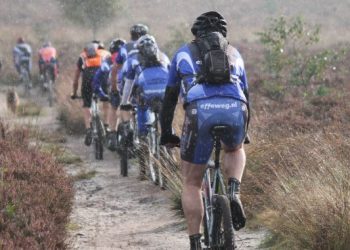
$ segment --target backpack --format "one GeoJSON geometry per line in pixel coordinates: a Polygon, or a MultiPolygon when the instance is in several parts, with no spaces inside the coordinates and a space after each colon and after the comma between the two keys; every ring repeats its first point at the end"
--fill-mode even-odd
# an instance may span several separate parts
{"type": "Polygon", "coordinates": [[[97,48],[96,44],[92,43],[91,43],[87,45],[86,50],[85,48],[86,55],[88,58],[92,58],[97,56],[97,48]]]}
{"type": "Polygon", "coordinates": [[[189,44],[190,51],[196,62],[198,61],[201,62],[200,67],[200,71],[197,77],[197,82],[200,83],[219,84],[228,83],[232,82],[231,77],[231,65],[230,58],[227,54],[232,53],[233,49],[229,44],[225,37],[219,32],[211,32],[200,37],[195,40],[189,44]]]}
{"type": "Polygon", "coordinates": [[[168,69],[162,66],[157,66],[153,67],[143,68],[142,70],[138,75],[136,81],[137,85],[136,86],[136,91],[140,105],[146,105],[151,107],[155,112],[159,112],[164,96],[166,87],[168,80],[168,69]]]}

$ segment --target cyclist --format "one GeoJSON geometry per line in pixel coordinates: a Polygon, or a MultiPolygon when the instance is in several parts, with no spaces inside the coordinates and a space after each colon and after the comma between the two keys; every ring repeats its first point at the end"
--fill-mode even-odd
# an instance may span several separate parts
{"type": "Polygon", "coordinates": [[[77,66],[74,77],[73,84],[73,92],[70,98],[74,99],[77,97],[77,93],[79,82],[80,75],[82,75],[82,80],[81,93],[83,101],[83,106],[84,120],[86,129],[86,133],[84,142],[86,146],[91,145],[92,141],[91,118],[91,113],[90,109],[92,101],[92,97],[93,93],[92,84],[93,78],[96,72],[100,67],[102,63],[110,54],[105,52],[105,50],[98,47],[100,46],[94,41],[86,45],[77,62],[77,66]]]}
{"type": "Polygon", "coordinates": [[[115,39],[110,43],[109,52],[111,53],[111,57],[109,57],[103,62],[101,66],[96,73],[93,80],[93,84],[94,92],[99,96],[101,101],[104,102],[103,109],[104,118],[105,124],[109,125],[107,144],[109,149],[115,150],[116,146],[117,132],[116,134],[117,113],[117,109],[120,103],[120,97],[118,92],[111,92],[109,91],[110,85],[109,77],[111,68],[116,57],[117,57],[121,47],[126,43],[124,39],[115,39]],[[110,101],[111,107],[108,105],[107,107],[107,101],[110,101]],[[108,94],[110,93],[110,97],[108,94]]]}
{"type": "MultiPolygon", "coordinates": [[[[125,63],[126,67],[126,78],[121,103],[121,110],[128,102],[132,92],[136,93],[138,128],[138,134],[141,140],[145,140],[148,131],[147,126],[151,121],[151,108],[156,109],[156,105],[153,101],[161,102],[164,96],[166,84],[168,79],[168,68],[170,63],[168,57],[158,49],[158,47],[154,37],[147,34],[139,38],[136,44],[137,52],[127,58],[125,63]]],[[[140,178],[141,180],[145,178],[145,163],[144,154],[140,154],[140,178]]],[[[141,144],[140,152],[146,152],[145,144],[141,144]]]]}
{"type": "MultiPolygon", "coordinates": [[[[120,50],[120,52],[116,58],[111,72],[111,77],[112,91],[116,91],[117,89],[117,80],[122,80],[124,76],[117,76],[117,74],[121,74],[124,72],[125,74],[125,68],[122,70],[123,65],[126,60],[128,56],[138,52],[136,47],[135,46],[138,39],[142,36],[148,33],[148,29],[149,30],[147,26],[143,24],[134,24],[130,29],[130,33],[131,41],[130,41],[123,46],[120,50]]],[[[120,91],[122,91],[123,83],[124,82],[120,82],[120,86],[118,87],[121,87],[120,91]]]]}
{"type": "Polygon", "coordinates": [[[52,70],[52,75],[54,82],[56,78],[58,73],[58,66],[57,53],[56,49],[52,46],[51,42],[47,41],[43,45],[40,49],[38,54],[39,58],[38,62],[39,68],[40,78],[44,83],[44,88],[47,88],[47,84],[44,78],[44,75],[46,67],[50,67],[50,70],[52,70]]]}
{"type": "MultiPolygon", "coordinates": [[[[26,67],[27,71],[28,69],[29,78],[31,81],[32,58],[32,51],[31,46],[27,43],[26,43],[22,37],[17,38],[17,42],[16,46],[13,49],[13,59],[15,67],[17,71],[21,78],[21,67],[26,67]]],[[[31,88],[31,84],[30,82],[30,86],[31,88]]]]}
{"type": "Polygon", "coordinates": [[[240,184],[244,169],[246,158],[243,146],[246,130],[248,95],[248,85],[243,60],[238,51],[228,44],[226,37],[227,29],[225,20],[218,12],[211,11],[202,14],[194,21],[191,31],[195,37],[194,41],[181,47],[173,57],[169,73],[169,79],[162,108],[161,125],[162,129],[161,144],[171,146],[179,144],[181,149],[183,184],[182,203],[188,227],[191,249],[201,249],[200,242],[200,227],[204,213],[201,192],[202,179],[213,148],[213,140],[210,134],[210,129],[216,125],[229,125],[230,131],[222,140],[224,152],[223,169],[228,179],[228,194],[230,202],[234,228],[238,230],[245,226],[246,217],[239,196],[240,184]],[[180,92],[184,99],[185,117],[181,139],[172,132],[172,123],[175,109],[180,92]]]}

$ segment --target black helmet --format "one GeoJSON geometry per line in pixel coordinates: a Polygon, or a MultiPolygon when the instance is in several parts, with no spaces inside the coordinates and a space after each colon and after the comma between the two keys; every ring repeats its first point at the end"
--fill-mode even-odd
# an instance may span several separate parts
{"type": "Polygon", "coordinates": [[[126,44],[126,41],[122,39],[115,39],[111,41],[109,48],[110,53],[112,54],[118,51],[119,51],[119,50],[122,46],[126,44]]]}
{"type": "Polygon", "coordinates": [[[98,49],[105,49],[104,43],[99,40],[92,40],[94,41],[90,42],[98,45],[98,49]]]}
{"type": "Polygon", "coordinates": [[[146,25],[142,24],[137,24],[133,25],[130,29],[130,33],[131,37],[132,40],[136,40],[142,36],[147,34],[148,32],[148,27],[146,25]]]}
{"type": "Polygon", "coordinates": [[[200,36],[202,34],[209,32],[220,32],[225,38],[227,33],[227,29],[226,27],[227,23],[223,16],[217,12],[213,11],[208,12],[204,13],[198,17],[197,18],[194,22],[191,29],[192,34],[196,36],[200,36]]]}

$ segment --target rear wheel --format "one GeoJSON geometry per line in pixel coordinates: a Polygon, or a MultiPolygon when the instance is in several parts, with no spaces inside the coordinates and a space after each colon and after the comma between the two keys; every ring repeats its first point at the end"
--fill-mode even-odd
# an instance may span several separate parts
{"type": "Polygon", "coordinates": [[[223,195],[214,195],[213,198],[214,213],[213,214],[213,228],[212,237],[214,249],[230,249],[230,250],[235,248],[234,238],[234,234],[230,209],[230,205],[229,201],[227,197],[223,195]]]}
{"type": "Polygon", "coordinates": [[[120,172],[123,177],[129,176],[128,175],[128,160],[129,156],[128,137],[128,132],[126,124],[122,123],[121,123],[118,128],[118,135],[119,145],[118,150],[120,157],[120,172]]]}
{"type": "Polygon", "coordinates": [[[98,160],[103,160],[103,155],[104,147],[103,149],[104,132],[104,128],[102,122],[98,116],[94,118],[93,130],[94,136],[94,143],[95,159],[98,160]]]}
{"type": "Polygon", "coordinates": [[[157,164],[155,160],[156,154],[156,139],[155,134],[153,128],[151,128],[148,134],[148,150],[147,148],[148,154],[148,163],[151,181],[156,185],[158,184],[158,183],[157,174],[158,176],[157,169],[157,164]]]}

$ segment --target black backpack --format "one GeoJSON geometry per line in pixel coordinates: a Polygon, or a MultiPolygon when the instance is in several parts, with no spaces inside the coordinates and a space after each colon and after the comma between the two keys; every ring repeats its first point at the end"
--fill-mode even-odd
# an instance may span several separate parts
{"type": "Polygon", "coordinates": [[[218,32],[211,32],[200,37],[193,41],[189,46],[191,52],[196,62],[200,63],[200,71],[197,77],[197,82],[200,83],[219,84],[228,83],[232,82],[231,77],[231,68],[228,53],[232,53],[233,48],[222,34],[218,32]]]}

